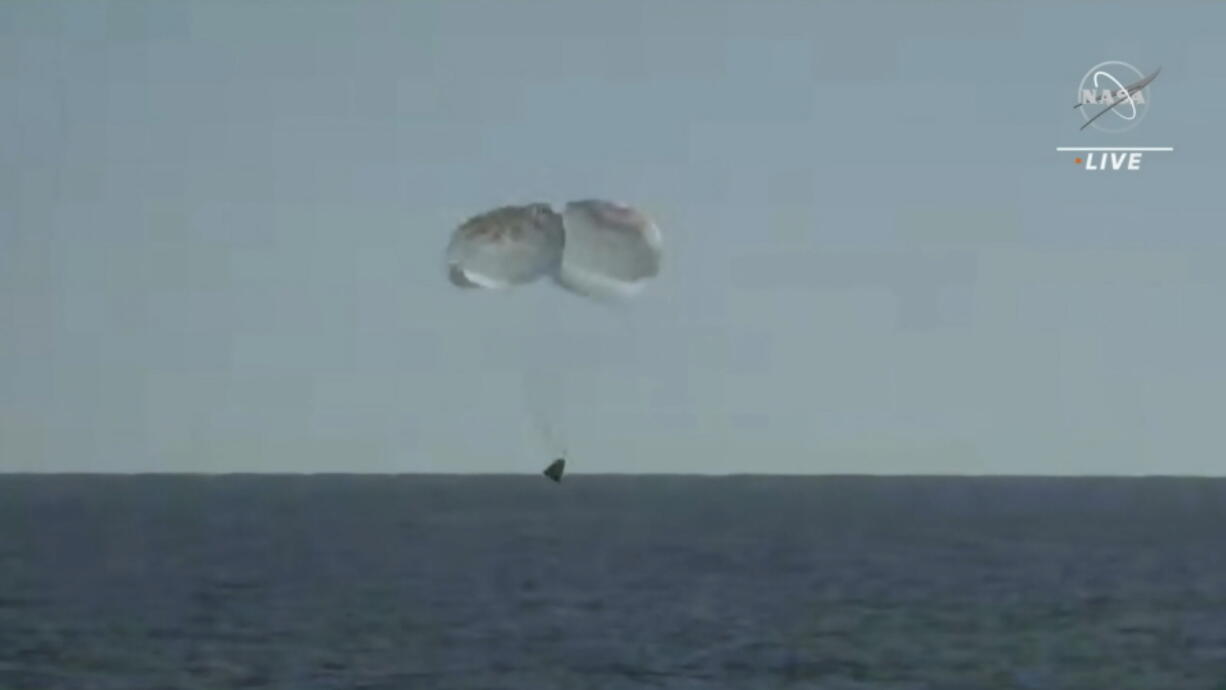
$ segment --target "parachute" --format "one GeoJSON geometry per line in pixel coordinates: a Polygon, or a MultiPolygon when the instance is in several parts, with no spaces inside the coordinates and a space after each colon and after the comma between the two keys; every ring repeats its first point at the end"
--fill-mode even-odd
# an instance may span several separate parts
{"type": "Polygon", "coordinates": [[[625,298],[637,296],[649,280],[659,275],[662,243],[660,231],[652,221],[640,212],[627,206],[598,200],[568,202],[563,215],[564,248],[556,276],[559,285],[578,294],[600,298],[625,298]]]}
{"type": "Polygon", "coordinates": [[[447,252],[449,278],[454,285],[464,288],[504,289],[531,282],[554,270],[561,258],[563,242],[562,220],[545,204],[530,204],[525,206],[505,206],[472,218],[455,230],[447,252]]]}
{"type": "Polygon", "coordinates": [[[449,280],[458,287],[503,290],[527,284],[549,275],[558,286],[579,295],[600,300],[636,297],[660,270],[662,247],[661,231],[646,215],[629,206],[602,200],[584,200],[569,202],[561,215],[544,203],[501,207],[471,218],[456,229],[447,250],[449,280]]]}
{"type": "MultiPolygon", "coordinates": [[[[606,303],[636,298],[661,271],[662,235],[655,223],[646,214],[628,205],[599,199],[588,199],[568,202],[560,214],[545,202],[503,206],[470,218],[454,230],[446,252],[447,273],[451,283],[461,289],[479,291],[502,291],[516,289],[545,278],[566,291],[595,302],[606,303]]],[[[559,444],[557,422],[538,417],[538,431],[564,455],[565,442],[559,444]]],[[[528,372],[532,367],[525,362],[525,378],[537,389],[557,372],[528,372]]],[[[562,465],[557,460],[545,474],[556,481],[561,479],[562,465]],[[556,465],[557,478],[549,474],[556,465]]]]}

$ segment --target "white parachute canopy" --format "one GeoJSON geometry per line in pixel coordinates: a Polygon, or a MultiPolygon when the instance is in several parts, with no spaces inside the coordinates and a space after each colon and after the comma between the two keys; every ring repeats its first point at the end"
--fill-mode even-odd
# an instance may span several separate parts
{"type": "Polygon", "coordinates": [[[584,200],[567,203],[563,216],[565,244],[556,278],[559,284],[575,293],[598,298],[624,298],[637,296],[649,280],[659,275],[662,244],[660,229],[647,217],[631,207],[601,200],[584,200]]]}
{"type": "Polygon", "coordinates": [[[554,271],[561,258],[563,242],[562,220],[547,205],[538,203],[521,206],[505,206],[471,218],[455,230],[447,250],[449,277],[453,284],[465,288],[504,289],[531,282],[554,271]]]}
{"type": "Polygon", "coordinates": [[[501,207],[471,218],[456,229],[447,250],[448,273],[452,283],[462,288],[507,289],[529,283],[549,274],[559,286],[577,294],[599,300],[636,297],[660,271],[662,244],[661,231],[645,214],[629,206],[602,200],[582,200],[568,203],[561,215],[544,203],[501,207]]]}

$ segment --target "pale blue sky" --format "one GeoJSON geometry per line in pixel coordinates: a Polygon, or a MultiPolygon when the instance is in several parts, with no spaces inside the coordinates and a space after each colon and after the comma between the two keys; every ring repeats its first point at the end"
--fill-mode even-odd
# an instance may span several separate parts
{"type": "Polygon", "coordinates": [[[564,430],[576,472],[1226,473],[1221,417],[1226,407],[1226,231],[1222,219],[1226,62],[1226,5],[1219,3],[660,1],[221,2],[6,2],[0,14],[0,471],[539,471],[551,450],[532,422],[536,410],[564,430]],[[460,292],[447,283],[440,258],[454,225],[497,204],[595,197],[633,202],[658,218],[667,242],[665,273],[643,298],[621,312],[595,307],[542,284],[510,295],[460,292]],[[1125,135],[1078,131],[1074,88],[1088,67],[1111,58],[1161,72],[1146,121],[1125,135]],[[1176,146],[1175,153],[1148,154],[1140,174],[1087,173],[1054,147],[1090,144],[1176,146]]]}

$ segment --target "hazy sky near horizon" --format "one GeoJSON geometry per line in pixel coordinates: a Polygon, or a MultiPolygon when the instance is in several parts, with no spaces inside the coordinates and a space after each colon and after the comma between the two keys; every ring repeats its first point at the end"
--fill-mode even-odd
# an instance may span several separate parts
{"type": "Polygon", "coordinates": [[[1222,217],[1226,63],[1226,6],[1220,3],[904,2],[561,0],[350,2],[8,2],[0,13],[0,471],[539,472],[554,451],[534,423],[540,414],[566,438],[575,472],[1226,474],[1220,422],[1226,406],[1226,225],[1222,217]],[[631,201],[656,217],[666,236],[665,271],[645,296],[622,311],[596,307],[544,284],[502,295],[455,290],[440,264],[451,229],[466,217],[501,204],[589,197],[631,201]],[[1090,66],[1112,58],[1161,72],[1146,120],[1126,135],[1078,131],[1074,88],[1090,66]],[[1175,153],[1147,153],[1139,174],[1079,170],[1059,145],[1176,146],[1175,153]]]}

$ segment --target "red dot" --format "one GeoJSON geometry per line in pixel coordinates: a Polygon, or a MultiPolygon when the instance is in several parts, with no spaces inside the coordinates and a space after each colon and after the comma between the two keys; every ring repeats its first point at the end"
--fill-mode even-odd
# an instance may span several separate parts
{"type": "Polygon", "coordinates": [[[1082,158],[1078,157],[1076,157],[1075,160],[1075,164],[1081,164],[1082,162],[1082,158]]]}

